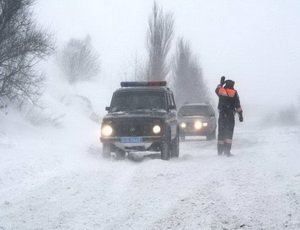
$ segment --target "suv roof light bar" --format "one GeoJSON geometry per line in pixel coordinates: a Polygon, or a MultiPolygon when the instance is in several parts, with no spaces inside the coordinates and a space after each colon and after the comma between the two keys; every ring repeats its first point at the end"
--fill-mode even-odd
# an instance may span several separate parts
{"type": "Polygon", "coordinates": [[[165,81],[150,81],[146,82],[132,81],[127,81],[125,82],[121,82],[121,87],[136,87],[140,86],[144,87],[151,86],[166,86],[167,82],[165,81]]]}

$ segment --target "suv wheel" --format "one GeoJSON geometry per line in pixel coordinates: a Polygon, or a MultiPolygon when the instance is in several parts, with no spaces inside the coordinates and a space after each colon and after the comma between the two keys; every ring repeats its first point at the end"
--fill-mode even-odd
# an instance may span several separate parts
{"type": "Polygon", "coordinates": [[[216,138],[216,130],[214,130],[212,134],[212,139],[215,140],[216,138]]]}
{"type": "Polygon", "coordinates": [[[110,144],[106,143],[103,143],[102,154],[103,158],[110,158],[111,154],[111,148],[110,144]]]}
{"type": "Polygon", "coordinates": [[[117,149],[116,152],[116,158],[117,160],[121,160],[125,159],[126,153],[126,152],[120,149],[117,149]]]}
{"type": "Polygon", "coordinates": [[[208,134],[206,137],[206,139],[207,141],[212,140],[211,134],[208,134]]]}
{"type": "Polygon", "coordinates": [[[171,153],[171,156],[174,157],[178,158],[179,156],[179,135],[176,135],[176,139],[175,137],[173,141],[172,139],[171,153]]]}
{"type": "Polygon", "coordinates": [[[216,138],[216,130],[213,131],[213,132],[207,135],[206,139],[209,140],[215,140],[216,138]]]}
{"type": "Polygon", "coordinates": [[[164,160],[169,160],[170,158],[171,152],[170,133],[168,132],[167,136],[163,142],[161,144],[161,159],[164,160]]]}
{"type": "Polygon", "coordinates": [[[185,135],[180,135],[180,139],[181,141],[185,141],[185,135]]]}

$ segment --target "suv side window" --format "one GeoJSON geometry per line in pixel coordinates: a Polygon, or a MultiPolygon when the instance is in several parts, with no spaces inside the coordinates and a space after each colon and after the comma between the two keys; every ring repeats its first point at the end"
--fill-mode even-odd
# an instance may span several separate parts
{"type": "Polygon", "coordinates": [[[167,94],[168,103],[168,107],[173,109],[177,108],[175,106],[174,98],[172,94],[170,93],[167,94]]]}
{"type": "Polygon", "coordinates": [[[175,110],[176,108],[176,106],[174,96],[172,92],[170,95],[171,99],[172,106],[175,110]]]}
{"type": "Polygon", "coordinates": [[[209,108],[209,115],[211,116],[215,116],[215,113],[212,107],[210,105],[209,108]]]}

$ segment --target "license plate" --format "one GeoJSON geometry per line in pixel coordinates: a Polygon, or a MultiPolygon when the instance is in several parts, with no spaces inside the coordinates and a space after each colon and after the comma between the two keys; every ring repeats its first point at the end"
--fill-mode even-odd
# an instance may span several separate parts
{"type": "Polygon", "coordinates": [[[142,137],[121,137],[121,142],[124,143],[141,143],[142,141],[142,137]]]}

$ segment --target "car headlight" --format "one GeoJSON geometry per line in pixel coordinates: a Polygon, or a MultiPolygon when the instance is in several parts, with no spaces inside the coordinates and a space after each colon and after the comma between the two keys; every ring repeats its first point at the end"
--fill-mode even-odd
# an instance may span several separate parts
{"type": "Polygon", "coordinates": [[[106,125],[104,126],[103,126],[101,131],[102,135],[106,137],[111,136],[111,135],[113,132],[113,130],[111,126],[107,125],[106,125]]]}
{"type": "Polygon", "coordinates": [[[160,133],[161,131],[161,127],[159,125],[155,125],[153,128],[153,133],[156,134],[160,133]]]}
{"type": "Polygon", "coordinates": [[[203,124],[203,127],[207,127],[208,125],[207,121],[206,123],[205,121],[203,124]]]}
{"type": "Polygon", "coordinates": [[[201,129],[202,127],[202,122],[200,121],[196,121],[194,124],[194,128],[197,129],[201,129]]]}
{"type": "Polygon", "coordinates": [[[186,128],[186,123],[182,122],[180,125],[181,128],[186,128]]]}

